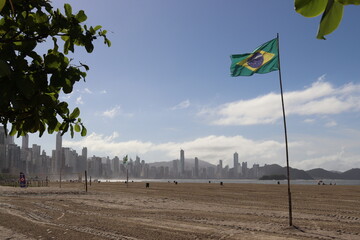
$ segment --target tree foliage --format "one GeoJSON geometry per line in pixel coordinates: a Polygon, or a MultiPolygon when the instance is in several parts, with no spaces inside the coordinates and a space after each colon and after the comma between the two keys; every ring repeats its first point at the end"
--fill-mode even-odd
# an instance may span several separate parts
{"type": "Polygon", "coordinates": [[[351,4],[356,5],[360,5],[360,0],[295,0],[295,10],[300,14],[306,17],[315,17],[322,14],[322,16],[319,27],[317,35],[317,39],[325,39],[325,35],[329,34],[336,30],[340,23],[343,15],[344,5],[349,5],[351,4]]]}
{"type": "Polygon", "coordinates": [[[77,107],[71,111],[66,101],[60,101],[59,96],[61,92],[68,94],[72,92],[74,84],[81,80],[85,80],[86,72],[90,68],[86,65],[81,63],[75,64],[67,56],[69,52],[75,52],[75,46],[84,47],[89,54],[94,50],[93,41],[100,37],[104,39],[104,43],[110,47],[111,43],[106,36],[106,30],[102,30],[101,26],[94,27],[83,24],[87,17],[83,10],[73,14],[70,4],[64,4],[65,15],[58,9],[54,9],[49,0],[0,0],[0,114],[0,123],[7,129],[8,124],[11,124],[10,135],[22,136],[28,133],[39,132],[40,137],[47,130],[50,134],[56,131],[66,132],[70,130],[72,137],[74,132],[80,132],[82,136],[86,136],[86,129],[79,117],[80,111],[77,107]],[[40,55],[35,48],[46,41],[51,41],[53,46],[45,54],[40,55]]]}

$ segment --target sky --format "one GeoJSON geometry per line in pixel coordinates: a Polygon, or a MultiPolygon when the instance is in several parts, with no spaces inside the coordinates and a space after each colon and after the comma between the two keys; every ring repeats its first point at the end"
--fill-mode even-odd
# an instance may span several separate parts
{"type": "MultiPolygon", "coordinates": [[[[235,0],[109,0],[101,2],[93,0],[53,0],[53,7],[63,9],[64,3],[70,3],[74,12],[84,10],[88,17],[85,24],[93,26],[100,25],[108,31],[107,35],[113,44],[110,48],[104,45],[101,39],[97,39],[93,53],[89,54],[79,47],[72,56],[74,64],[81,62],[90,66],[86,81],[77,83],[72,94],[62,95],[61,100],[69,103],[71,108],[80,107],[80,116],[88,131],[87,137],[64,135],[63,146],[73,148],[80,154],[83,147],[88,147],[88,156],[114,157],[128,155],[133,159],[138,156],[147,163],[180,159],[180,149],[184,149],[186,158],[198,158],[216,165],[221,158],[226,166],[233,167],[233,153],[238,152],[240,162],[247,162],[250,168],[254,164],[276,164],[286,166],[285,146],[278,71],[246,77],[230,77],[230,55],[252,52],[255,48],[279,35],[281,71],[283,85],[288,137],[290,166],[306,170],[317,168],[343,171],[353,168],[360,168],[360,62],[358,57],[360,53],[360,29],[356,23],[360,22],[359,6],[346,6],[343,19],[338,29],[323,40],[316,39],[317,28],[321,17],[305,18],[294,11],[293,1],[235,0]]],[[[33,133],[30,137],[30,144],[40,144],[49,156],[55,147],[55,135],[46,135],[40,139],[33,133]]],[[[46,51],[46,42],[42,48],[46,51]]]]}

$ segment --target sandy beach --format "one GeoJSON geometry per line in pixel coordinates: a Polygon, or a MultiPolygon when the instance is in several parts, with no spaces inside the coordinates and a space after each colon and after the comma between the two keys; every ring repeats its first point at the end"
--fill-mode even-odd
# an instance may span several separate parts
{"type": "Polygon", "coordinates": [[[126,239],[130,240],[145,239],[325,239],[360,239],[360,186],[340,186],[292,185],[293,211],[293,227],[289,227],[287,185],[238,184],[198,183],[151,183],[149,188],[145,188],[145,183],[129,183],[128,187],[123,183],[93,183],[85,193],[84,183],[65,183],[60,189],[57,183],[51,183],[49,187],[33,187],[24,189],[11,187],[0,187],[0,239],[126,239]]]}

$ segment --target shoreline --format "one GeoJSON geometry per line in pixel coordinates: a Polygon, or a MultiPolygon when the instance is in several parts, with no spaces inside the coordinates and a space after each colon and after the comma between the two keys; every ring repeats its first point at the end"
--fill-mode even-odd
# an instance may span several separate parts
{"type": "MultiPolygon", "coordinates": [[[[129,179],[129,182],[154,182],[165,183],[172,182],[176,181],[180,183],[207,183],[218,184],[221,182],[225,183],[251,184],[277,184],[278,181],[281,184],[287,184],[287,180],[270,180],[248,179],[143,179],[129,179]]],[[[334,185],[351,186],[355,186],[360,185],[360,180],[335,179],[314,179],[310,180],[304,179],[296,179],[291,181],[291,185],[318,185],[318,182],[321,181],[325,183],[325,185],[334,185]]],[[[104,182],[126,182],[126,179],[108,179],[98,178],[99,181],[104,182]]]]}

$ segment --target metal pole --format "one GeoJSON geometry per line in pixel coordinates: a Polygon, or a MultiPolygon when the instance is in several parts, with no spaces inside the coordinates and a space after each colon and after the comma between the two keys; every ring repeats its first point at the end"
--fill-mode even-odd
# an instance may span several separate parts
{"type": "Polygon", "coordinates": [[[88,191],[87,180],[87,171],[85,171],[85,181],[86,193],[88,191]]]}
{"type": "Polygon", "coordinates": [[[291,199],[290,182],[290,177],[288,149],[287,130],[286,124],[285,109],[284,104],[283,91],[281,75],[280,60],[279,41],[279,34],[277,34],[277,43],[278,51],[279,75],[280,86],[281,96],[282,105],[283,117],[284,128],[285,138],[286,153],[287,173],[288,193],[289,213],[289,225],[292,226],[292,203],[291,199]]]}
{"type": "Polygon", "coordinates": [[[128,186],[128,166],[127,168],[127,188],[128,186]]]}

